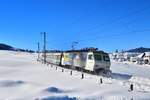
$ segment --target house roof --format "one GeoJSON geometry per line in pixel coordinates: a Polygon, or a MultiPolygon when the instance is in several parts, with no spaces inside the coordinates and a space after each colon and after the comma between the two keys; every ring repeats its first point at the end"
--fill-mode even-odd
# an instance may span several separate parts
{"type": "Polygon", "coordinates": [[[143,58],[145,54],[146,53],[143,53],[137,56],[139,58],[143,58]]]}
{"type": "Polygon", "coordinates": [[[146,57],[147,56],[150,56],[150,52],[145,52],[146,57]]]}

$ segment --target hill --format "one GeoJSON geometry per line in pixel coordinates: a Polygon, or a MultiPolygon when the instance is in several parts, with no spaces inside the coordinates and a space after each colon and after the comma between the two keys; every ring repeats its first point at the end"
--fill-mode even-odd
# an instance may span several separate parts
{"type": "Polygon", "coordinates": [[[0,43],[0,50],[15,50],[15,48],[11,46],[6,44],[0,43]]]}
{"type": "Polygon", "coordinates": [[[0,43],[0,50],[4,50],[17,51],[27,52],[34,53],[35,51],[27,49],[22,49],[13,47],[9,45],[2,43],[0,43]]]}
{"type": "Polygon", "coordinates": [[[139,53],[150,52],[150,48],[138,47],[140,48],[131,49],[125,52],[132,52],[139,53]]]}

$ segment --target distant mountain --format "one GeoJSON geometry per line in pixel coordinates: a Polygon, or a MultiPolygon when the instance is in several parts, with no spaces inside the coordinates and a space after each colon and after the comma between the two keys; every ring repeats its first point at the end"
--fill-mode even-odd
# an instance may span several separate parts
{"type": "Polygon", "coordinates": [[[150,52],[150,48],[138,47],[140,48],[131,49],[125,52],[132,52],[139,53],[150,52]]]}
{"type": "Polygon", "coordinates": [[[27,49],[25,49],[15,48],[9,45],[2,43],[0,43],[0,50],[5,50],[16,51],[20,51],[25,52],[34,53],[35,51],[27,49]]]}
{"type": "Polygon", "coordinates": [[[0,43],[0,50],[15,50],[15,48],[11,46],[6,44],[0,43]]]}

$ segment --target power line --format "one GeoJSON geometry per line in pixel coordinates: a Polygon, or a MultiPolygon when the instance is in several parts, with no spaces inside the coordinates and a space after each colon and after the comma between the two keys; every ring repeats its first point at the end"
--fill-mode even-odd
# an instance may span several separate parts
{"type": "Polygon", "coordinates": [[[121,33],[117,33],[109,35],[105,36],[107,35],[103,36],[100,36],[95,38],[91,38],[84,40],[78,42],[84,43],[82,42],[87,42],[94,41],[98,39],[102,39],[111,38],[112,39],[114,37],[118,36],[122,36],[126,35],[130,33],[131,35],[131,33],[135,33],[148,32],[150,31],[150,29],[147,29],[143,30],[133,30],[129,32],[121,33]]]}
{"type": "MultiPolygon", "coordinates": [[[[88,14],[83,16],[79,16],[78,19],[70,23],[69,26],[71,26],[70,29],[72,26],[73,25],[81,21],[82,20],[84,20],[88,17],[93,15],[93,11],[89,13],[88,14]],[[86,16],[86,17],[85,18],[85,16],[86,16]]],[[[105,7],[110,7],[108,5],[114,2],[112,1],[114,0],[112,0],[108,3],[102,5],[105,5],[105,7]]],[[[91,9],[93,10],[97,10],[96,6],[95,8],[91,9]]]]}
{"type": "MultiPolygon", "coordinates": [[[[147,7],[141,9],[128,14],[128,15],[119,17],[120,18],[115,19],[107,23],[105,23],[100,25],[97,25],[95,27],[91,28],[84,32],[82,32],[82,33],[86,33],[96,29],[100,27],[100,26],[103,26],[103,27],[108,24],[110,25],[125,18],[123,19],[128,17],[140,13],[150,8],[150,6],[147,6],[147,7]]],[[[108,36],[117,35],[117,36],[123,34],[123,33],[120,34],[120,33],[119,34],[118,33],[117,34],[112,34],[108,36]]],[[[102,38],[105,38],[105,37],[108,38],[107,36],[101,36],[99,38],[103,39],[102,38]]],[[[63,44],[70,44],[70,42],[64,42],[63,44]]],[[[94,41],[95,39],[99,39],[97,37],[96,38],[94,38],[94,41]]],[[[93,40],[93,39],[87,39],[89,41],[89,40],[93,40]]],[[[79,40],[79,41],[85,41],[85,40],[79,40]]],[[[132,33],[136,31],[131,31],[132,33]]],[[[128,24],[131,23],[130,21],[128,24]]],[[[76,40],[73,40],[76,41],[76,40]]],[[[81,32],[80,32],[81,33],[81,32]]],[[[125,34],[124,34],[125,35],[125,34]]]]}
{"type": "Polygon", "coordinates": [[[106,25],[110,25],[117,21],[119,21],[130,16],[140,13],[150,8],[150,6],[148,6],[146,7],[141,9],[134,12],[127,14],[129,15],[123,16],[122,16],[109,22],[103,24],[97,25],[94,27],[89,29],[85,32],[77,32],[80,33],[88,33],[88,32],[96,29],[102,26],[102,27],[106,25]]]}
{"type": "MultiPolygon", "coordinates": [[[[128,25],[132,23],[132,24],[136,22],[139,21],[138,19],[132,20],[132,21],[123,24],[124,24],[127,26],[128,25]]],[[[106,35],[105,36],[97,36],[101,38],[105,38],[105,37],[108,38],[108,36],[106,35]]],[[[88,38],[86,40],[95,39],[95,38],[88,38]]],[[[117,33],[117,34],[112,34],[112,35],[120,35],[120,33],[119,34],[117,33]]],[[[136,30],[132,30],[131,32],[136,32],[136,30]]],[[[149,30],[142,30],[143,33],[144,31],[149,31],[149,30]]],[[[141,30],[138,30],[137,32],[141,32],[141,30]]],[[[82,39],[78,40],[78,41],[82,41],[82,39]]],[[[121,34],[123,34],[122,32],[121,34]]],[[[108,35],[111,36],[111,35],[108,35]]],[[[150,17],[150,16],[149,16],[150,17]]],[[[124,27],[124,26],[123,26],[124,27]]],[[[120,27],[119,27],[120,28],[120,27]]],[[[94,35],[93,35],[94,36],[94,35]]],[[[97,38],[97,37],[96,37],[97,38]]],[[[84,41],[84,40],[83,41],[84,41]]]]}
{"type": "MultiPolygon", "coordinates": [[[[150,31],[150,29],[146,29],[148,30],[133,30],[130,32],[128,33],[134,33],[139,32],[137,33],[141,32],[150,31]]],[[[137,19],[136,17],[136,19],[126,23],[124,23],[126,26],[130,24],[132,24],[140,20],[137,19]]],[[[125,33],[119,33],[115,34],[112,34],[113,37],[115,35],[116,36],[120,36],[121,34],[125,35],[125,33]]],[[[112,36],[110,35],[107,36],[106,34],[105,36],[99,36],[100,39],[101,37],[101,39],[106,37],[107,39],[108,37],[108,36],[112,36]]],[[[94,38],[90,38],[86,39],[85,41],[88,40],[93,39],[93,40],[98,38],[98,37],[94,38]]],[[[84,41],[84,40],[77,40],[80,41],[84,41]]],[[[149,17],[150,17],[150,16],[146,16],[149,17]]],[[[123,25],[123,27],[124,27],[124,26],[123,25]]],[[[120,27],[119,26],[119,28],[120,28],[120,27]]]]}
{"type": "MultiPolygon", "coordinates": [[[[122,36],[126,36],[128,34],[135,33],[139,34],[137,33],[145,32],[149,32],[150,30],[150,29],[147,29],[143,30],[133,30],[129,32],[124,32],[120,33],[119,31],[119,33],[115,33],[110,35],[106,35],[100,36],[93,38],[89,38],[82,40],[75,40],[77,41],[81,44],[85,42],[87,43],[90,42],[95,41],[101,39],[99,40],[105,39],[110,39],[108,38],[115,39],[117,37],[122,36]]],[[[69,47],[70,42],[69,41],[67,42],[62,43],[66,45],[67,43],[69,47]]],[[[108,41],[109,41],[110,40],[108,40],[108,41]]]]}
{"type": "MultiPolygon", "coordinates": [[[[83,41],[83,39],[75,40],[73,41],[78,41],[82,43],[82,40],[83,42],[92,40],[92,41],[96,39],[96,40],[99,39],[107,38],[111,36],[113,39],[113,36],[117,37],[115,36],[121,36],[122,34],[125,35],[127,33],[117,33],[109,35],[99,36],[95,38],[86,38],[86,40],[84,39],[83,41]]],[[[149,29],[147,30],[139,30],[135,31],[137,30],[133,30],[129,32],[128,33],[142,32],[149,31],[149,29]]],[[[136,19],[134,20],[133,20],[124,24],[128,25],[132,23],[134,23],[140,20],[136,19]]],[[[64,42],[63,44],[70,44],[69,40],[68,42],[64,42]]],[[[123,27],[124,27],[124,26],[123,25],[123,27]]],[[[93,36],[94,36],[94,35],[93,34],[93,36]]]]}

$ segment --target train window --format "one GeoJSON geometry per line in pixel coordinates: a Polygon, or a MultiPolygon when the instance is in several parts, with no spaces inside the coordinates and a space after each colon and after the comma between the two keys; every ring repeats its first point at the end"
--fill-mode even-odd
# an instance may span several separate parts
{"type": "Polygon", "coordinates": [[[103,57],[104,61],[110,61],[109,56],[105,55],[103,57]]]}
{"type": "Polygon", "coordinates": [[[88,60],[93,60],[93,55],[88,55],[88,60]]]}
{"type": "Polygon", "coordinates": [[[95,60],[102,61],[102,56],[99,54],[94,54],[94,56],[95,60]]]}

